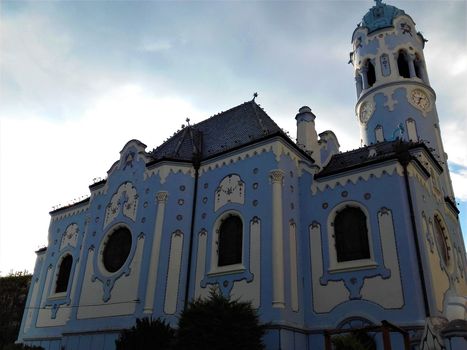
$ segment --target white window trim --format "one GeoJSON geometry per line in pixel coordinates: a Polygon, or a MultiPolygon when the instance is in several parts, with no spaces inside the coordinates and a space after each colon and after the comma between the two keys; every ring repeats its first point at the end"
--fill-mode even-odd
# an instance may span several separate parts
{"type": "Polygon", "coordinates": [[[327,226],[328,238],[329,264],[328,273],[338,272],[374,268],[378,266],[374,258],[373,242],[369,214],[367,210],[361,203],[354,201],[348,201],[341,203],[334,207],[329,216],[327,226]],[[334,221],[338,211],[340,211],[346,207],[355,207],[362,210],[366,217],[367,232],[370,257],[369,259],[363,259],[341,262],[337,262],[337,254],[335,244],[334,221]]]}
{"type": "Polygon", "coordinates": [[[211,266],[208,275],[220,275],[241,272],[245,271],[246,269],[244,265],[245,253],[245,223],[242,216],[238,211],[233,210],[229,210],[222,213],[217,219],[214,224],[212,232],[213,232],[213,236],[211,248],[211,266]],[[227,265],[223,266],[218,266],[218,250],[219,232],[220,226],[223,220],[227,217],[233,215],[239,217],[242,223],[242,262],[238,264],[227,265]]]}
{"type": "Polygon", "coordinates": [[[51,286],[50,287],[50,292],[48,296],[48,299],[62,299],[62,298],[67,296],[67,294],[71,287],[73,281],[72,280],[74,258],[70,251],[67,251],[63,253],[62,254],[57,261],[58,263],[54,270],[54,274],[51,286]],[[64,259],[67,255],[70,255],[72,259],[72,265],[70,270],[70,274],[68,277],[67,289],[65,291],[56,293],[55,291],[56,289],[56,285],[61,266],[64,259]]]}

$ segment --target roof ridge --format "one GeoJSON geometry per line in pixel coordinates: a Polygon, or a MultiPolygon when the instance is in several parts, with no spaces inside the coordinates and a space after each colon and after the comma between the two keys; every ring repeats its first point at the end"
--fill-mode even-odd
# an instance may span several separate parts
{"type": "Polygon", "coordinates": [[[239,105],[233,107],[227,110],[219,112],[199,122],[194,124],[193,127],[195,127],[197,126],[205,123],[220,115],[230,112],[247,104],[252,101],[247,101],[239,105]]]}

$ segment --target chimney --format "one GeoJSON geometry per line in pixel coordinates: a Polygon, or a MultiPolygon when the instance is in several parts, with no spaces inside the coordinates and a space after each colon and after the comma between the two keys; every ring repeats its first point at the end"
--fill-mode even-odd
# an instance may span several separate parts
{"type": "Polygon", "coordinates": [[[297,144],[300,148],[309,153],[312,153],[312,157],[317,161],[319,161],[319,151],[318,136],[315,127],[315,123],[314,121],[316,117],[308,106],[304,106],[299,109],[299,113],[297,114],[295,118],[297,122],[297,144]]]}

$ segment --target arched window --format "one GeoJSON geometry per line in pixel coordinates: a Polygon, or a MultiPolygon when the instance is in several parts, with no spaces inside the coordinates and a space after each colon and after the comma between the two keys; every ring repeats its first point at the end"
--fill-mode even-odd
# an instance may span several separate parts
{"type": "Polygon", "coordinates": [[[372,87],[375,83],[376,81],[376,77],[375,68],[371,61],[369,59],[367,62],[367,75],[368,87],[372,87]]]}
{"type": "Polygon", "coordinates": [[[240,264],[242,261],[242,247],[243,225],[241,219],[235,215],[230,215],[223,220],[219,228],[218,245],[218,266],[224,266],[236,264],[240,264]]]}
{"type": "Polygon", "coordinates": [[[410,72],[408,58],[406,53],[402,50],[400,50],[398,54],[397,62],[399,73],[400,76],[406,78],[410,78],[410,72]]]}
{"type": "Polygon", "coordinates": [[[105,243],[103,250],[103,264],[106,270],[112,273],[117,271],[123,266],[127,259],[130,253],[132,244],[132,237],[131,233],[128,228],[124,227],[120,227],[109,235],[105,243]]]}
{"type": "Polygon", "coordinates": [[[370,252],[368,238],[368,229],[367,227],[366,216],[360,208],[356,207],[347,207],[337,213],[334,220],[334,233],[337,262],[341,262],[364,259],[370,259],[370,252]]]}
{"type": "Polygon", "coordinates": [[[418,137],[416,128],[416,124],[414,120],[411,118],[409,118],[406,122],[407,132],[409,140],[410,141],[414,142],[418,141],[418,137]]]}
{"type": "Polygon", "coordinates": [[[56,281],[55,292],[56,293],[67,292],[73,261],[72,255],[68,254],[61,260],[59,270],[56,281]]]}
{"type": "Polygon", "coordinates": [[[423,63],[418,54],[416,54],[414,63],[415,73],[418,78],[422,80],[424,80],[423,63]]]}
{"type": "Polygon", "coordinates": [[[377,142],[382,142],[384,141],[384,137],[383,128],[381,125],[377,125],[375,129],[375,137],[377,142]]]}
{"type": "Polygon", "coordinates": [[[450,248],[448,244],[448,239],[446,234],[444,225],[442,225],[441,219],[437,216],[435,214],[434,220],[435,232],[435,236],[437,243],[440,256],[445,265],[448,266],[450,262],[450,253],[449,255],[450,248]]]}

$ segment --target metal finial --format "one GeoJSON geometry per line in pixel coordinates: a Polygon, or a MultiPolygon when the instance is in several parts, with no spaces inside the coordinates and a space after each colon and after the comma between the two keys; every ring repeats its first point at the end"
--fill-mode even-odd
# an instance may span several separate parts
{"type": "Polygon", "coordinates": [[[375,0],[377,6],[383,5],[382,4],[382,0],[375,0]]]}
{"type": "Polygon", "coordinates": [[[186,118],[186,121],[188,125],[189,127],[190,125],[189,121],[190,123],[190,118],[186,118]]]}
{"type": "Polygon", "coordinates": [[[258,93],[256,91],[253,95],[253,101],[255,101],[255,98],[258,97],[258,93]]]}

